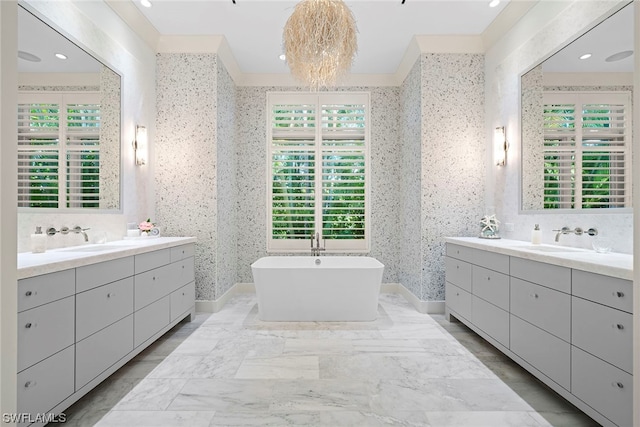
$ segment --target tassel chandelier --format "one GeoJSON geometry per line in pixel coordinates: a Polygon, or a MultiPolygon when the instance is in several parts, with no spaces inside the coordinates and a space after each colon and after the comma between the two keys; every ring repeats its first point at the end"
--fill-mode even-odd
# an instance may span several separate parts
{"type": "Polygon", "coordinates": [[[313,90],[335,86],[337,80],[350,70],[357,48],[356,34],[357,30],[354,17],[351,11],[342,0],[302,0],[295,8],[285,25],[283,33],[283,44],[287,63],[294,77],[308,86],[313,90]]]}

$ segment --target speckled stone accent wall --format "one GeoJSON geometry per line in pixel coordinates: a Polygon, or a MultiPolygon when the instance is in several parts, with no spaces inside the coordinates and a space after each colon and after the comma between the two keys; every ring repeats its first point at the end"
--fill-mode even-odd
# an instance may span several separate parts
{"type": "Polygon", "coordinates": [[[196,298],[200,300],[215,300],[216,284],[218,237],[218,162],[216,145],[218,129],[217,59],[215,54],[162,53],[157,55],[157,114],[155,147],[156,215],[155,221],[159,224],[164,235],[175,236],[197,236],[196,251],[196,298]]]}
{"type": "Polygon", "coordinates": [[[236,283],[237,251],[238,247],[237,243],[237,201],[238,189],[236,175],[238,167],[235,139],[236,117],[236,92],[234,82],[221,61],[218,61],[217,77],[217,102],[216,106],[217,114],[217,179],[218,211],[216,263],[216,277],[215,298],[217,299],[236,283]]]}
{"type": "Polygon", "coordinates": [[[100,209],[120,209],[120,203],[121,149],[120,139],[121,131],[121,85],[120,76],[107,67],[103,65],[100,74],[101,111],[100,134],[100,209]]]}
{"type": "Polygon", "coordinates": [[[421,102],[421,62],[417,61],[401,86],[400,91],[401,110],[400,117],[401,126],[400,139],[402,141],[401,160],[402,169],[401,180],[400,222],[401,226],[400,240],[400,247],[399,282],[420,299],[422,295],[421,240],[421,225],[421,136],[422,111],[421,102]]]}
{"type": "Polygon", "coordinates": [[[480,54],[423,54],[421,58],[422,150],[421,238],[422,266],[422,290],[421,299],[427,301],[444,301],[444,261],[445,247],[444,236],[472,236],[478,233],[484,198],[486,144],[484,136],[484,56],[480,54]]]}
{"type": "Polygon", "coordinates": [[[522,157],[523,166],[522,171],[522,197],[523,209],[542,209],[544,204],[544,158],[542,151],[544,144],[544,117],[542,113],[544,107],[543,90],[543,70],[541,64],[523,75],[521,81],[522,100],[521,104],[523,148],[522,157]]]}
{"type": "MultiPolygon", "coordinates": [[[[398,281],[400,236],[399,214],[401,162],[399,115],[399,87],[380,87],[376,88],[352,87],[339,90],[369,91],[371,98],[371,203],[372,249],[369,255],[379,259],[385,266],[383,282],[394,283],[398,281]]],[[[267,91],[292,91],[292,88],[262,87],[238,87],[237,112],[238,129],[237,138],[238,160],[237,180],[238,188],[238,282],[253,282],[250,266],[254,261],[266,255],[266,128],[267,124],[266,95],[267,91]]]]}

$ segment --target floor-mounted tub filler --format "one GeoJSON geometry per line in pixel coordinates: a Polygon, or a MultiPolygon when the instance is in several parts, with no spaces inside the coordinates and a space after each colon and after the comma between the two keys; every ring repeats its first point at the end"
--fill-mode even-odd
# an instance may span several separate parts
{"type": "Polygon", "coordinates": [[[258,301],[259,319],[263,321],[372,321],[376,319],[378,311],[378,299],[384,269],[384,265],[374,258],[358,256],[330,256],[324,257],[302,256],[272,256],[261,258],[252,264],[252,272],[258,301]]]}

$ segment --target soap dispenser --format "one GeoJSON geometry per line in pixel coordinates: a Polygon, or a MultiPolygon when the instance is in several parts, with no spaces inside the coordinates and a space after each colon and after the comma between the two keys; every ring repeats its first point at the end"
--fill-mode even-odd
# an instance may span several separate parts
{"type": "Polygon", "coordinates": [[[531,243],[534,244],[541,244],[541,231],[539,227],[539,224],[535,224],[533,231],[532,229],[531,239],[531,243]]]}
{"type": "Polygon", "coordinates": [[[42,253],[46,251],[47,236],[42,231],[41,227],[37,226],[34,234],[31,234],[31,249],[33,253],[42,253]]]}

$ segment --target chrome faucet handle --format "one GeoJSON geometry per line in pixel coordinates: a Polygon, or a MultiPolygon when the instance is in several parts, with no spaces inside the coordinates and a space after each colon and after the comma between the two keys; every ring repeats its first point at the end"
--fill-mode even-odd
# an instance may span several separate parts
{"type": "Polygon", "coordinates": [[[78,233],[78,234],[84,231],[90,230],[90,228],[83,228],[79,226],[75,226],[71,231],[75,232],[73,233],[78,233]]]}
{"type": "Polygon", "coordinates": [[[583,233],[583,229],[580,227],[576,227],[574,231],[573,229],[574,234],[578,235],[582,235],[583,233]]]}
{"type": "Polygon", "coordinates": [[[563,229],[555,229],[551,231],[561,232],[563,234],[567,234],[571,232],[571,229],[569,227],[565,226],[561,228],[563,229]]]}
{"type": "Polygon", "coordinates": [[[597,236],[598,234],[598,230],[595,228],[589,228],[585,233],[589,235],[590,236],[597,236]]]}

